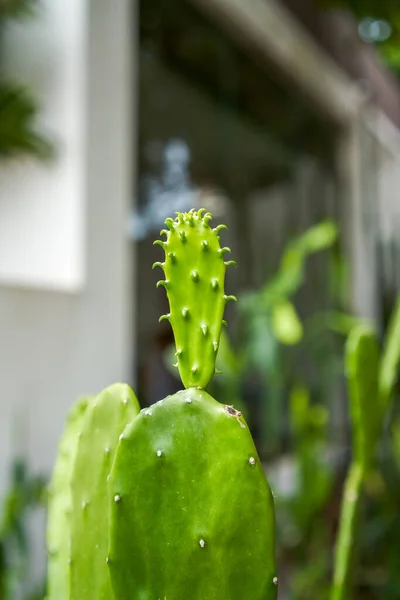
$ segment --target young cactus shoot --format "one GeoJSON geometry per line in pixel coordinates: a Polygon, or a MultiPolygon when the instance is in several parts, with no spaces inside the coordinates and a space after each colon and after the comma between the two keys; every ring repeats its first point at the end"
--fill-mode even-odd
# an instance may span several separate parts
{"type": "Polygon", "coordinates": [[[165,221],[168,229],[161,232],[167,239],[155,241],[165,250],[165,262],[155,262],[154,266],[162,267],[166,278],[157,283],[165,287],[170,307],[170,313],[160,318],[170,321],[175,338],[177,365],[183,383],[186,388],[195,387],[205,388],[215,373],[215,363],[218,350],[225,306],[229,300],[237,300],[234,296],[225,296],[224,287],[226,268],[236,262],[225,260],[225,254],[231,250],[220,245],[219,231],[227,226],[221,225],[213,229],[209,224],[212,216],[209,212],[203,216],[204,208],[197,211],[193,209],[188,213],[179,213],[176,219],[169,218],[165,221]]]}

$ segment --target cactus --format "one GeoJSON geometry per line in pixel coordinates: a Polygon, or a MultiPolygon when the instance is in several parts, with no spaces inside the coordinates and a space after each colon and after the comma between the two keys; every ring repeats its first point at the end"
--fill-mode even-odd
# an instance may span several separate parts
{"type": "Polygon", "coordinates": [[[351,577],[356,552],[358,533],[360,527],[364,485],[367,477],[374,467],[378,444],[397,378],[400,361],[400,297],[399,295],[388,329],[381,355],[376,334],[365,326],[356,326],[349,335],[346,351],[347,357],[346,362],[353,434],[353,460],[345,483],[335,559],[334,579],[331,596],[332,600],[345,600],[351,597],[352,582],[351,577]]]}
{"type": "Polygon", "coordinates": [[[355,328],[350,334],[347,342],[346,353],[346,369],[350,402],[353,437],[353,458],[348,475],[345,482],[339,530],[336,549],[334,577],[331,598],[335,600],[345,600],[351,597],[352,579],[357,547],[358,530],[360,525],[363,495],[363,484],[373,465],[380,429],[380,410],[378,396],[379,358],[379,347],[375,332],[361,326],[355,328]]]}
{"type": "Polygon", "coordinates": [[[224,279],[227,266],[237,263],[233,261],[225,261],[224,256],[231,249],[220,246],[218,232],[226,226],[220,225],[213,230],[208,224],[212,217],[209,212],[202,217],[203,208],[197,212],[179,213],[176,219],[166,219],[168,229],[160,232],[166,236],[166,241],[158,240],[154,243],[161,245],[165,252],[165,262],[156,262],[153,267],[161,267],[165,274],[165,280],[160,280],[156,286],[165,286],[170,306],[170,313],[162,316],[159,320],[168,320],[173,328],[176,347],[177,367],[185,387],[206,387],[215,373],[215,363],[218,350],[225,305],[230,300],[236,300],[235,296],[227,296],[224,292],[224,279]]]}
{"type": "Polygon", "coordinates": [[[119,439],[126,425],[134,419],[139,411],[138,401],[130,387],[123,384],[114,384],[98,395],[89,405],[81,429],[71,485],[73,512],[71,523],[70,574],[70,600],[112,600],[112,593],[106,561],[109,539],[108,533],[109,527],[108,478],[119,439]]]}
{"type": "Polygon", "coordinates": [[[47,600],[69,600],[70,596],[69,587],[69,567],[68,563],[70,540],[70,520],[72,508],[72,501],[70,489],[70,485],[78,442],[78,436],[90,397],[79,398],[73,406],[67,418],[67,424],[60,441],[57,457],[49,490],[47,531],[48,565],[47,600]]]}
{"type": "MultiPolygon", "coordinates": [[[[228,248],[221,248],[218,233],[224,226],[210,228],[211,214],[192,211],[167,220],[166,241],[157,241],[165,250],[165,263],[155,263],[164,269],[166,280],[158,283],[166,288],[170,306],[170,314],[163,316],[171,323],[175,337],[177,364],[185,389],[138,413],[138,405],[132,390],[120,383],[107,389],[89,403],[81,426],[75,459],[68,464],[73,473],[63,482],[72,499],[72,515],[67,528],[60,515],[54,525],[55,537],[71,540],[65,545],[62,577],[70,576],[60,600],[181,600],[186,597],[195,600],[276,600],[278,582],[275,563],[275,521],[273,497],[246,422],[239,411],[216,401],[204,390],[214,374],[226,302],[235,297],[224,294],[225,269],[234,262],[223,260],[228,248]]],[[[77,437],[65,435],[73,448],[77,437]]]]}
{"type": "Polygon", "coordinates": [[[126,430],[117,451],[110,478],[111,522],[109,565],[116,600],[162,599],[179,600],[186,598],[193,600],[273,600],[278,593],[274,551],[275,533],[273,499],[250,433],[241,413],[231,407],[220,404],[204,391],[194,388],[176,394],[143,411],[126,430]]]}
{"type": "Polygon", "coordinates": [[[212,229],[209,225],[211,215],[192,211],[167,222],[166,241],[161,243],[167,256],[163,267],[166,277],[164,282],[170,306],[168,318],[174,331],[179,372],[186,390],[169,397],[142,412],[126,429],[118,447],[110,478],[111,526],[108,562],[116,600],[169,599],[218,600],[273,600],[278,596],[275,560],[275,520],[273,499],[250,433],[241,413],[231,407],[220,404],[202,389],[208,384],[214,372],[225,306],[230,297],[224,294],[224,277],[227,265],[223,259],[226,248],[220,248],[218,233],[222,226],[212,229]]]}

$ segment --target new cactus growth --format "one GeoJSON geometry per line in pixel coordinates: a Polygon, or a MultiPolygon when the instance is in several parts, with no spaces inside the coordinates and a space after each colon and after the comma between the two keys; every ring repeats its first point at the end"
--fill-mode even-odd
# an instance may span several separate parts
{"type": "Polygon", "coordinates": [[[86,412],[79,435],[79,441],[71,484],[72,496],[71,542],[69,562],[70,566],[70,600],[109,600],[113,598],[106,559],[108,551],[109,537],[109,516],[108,479],[119,438],[128,423],[134,419],[139,411],[139,406],[135,395],[129,386],[122,384],[115,384],[98,395],[90,404],[86,412]]]}
{"type": "Polygon", "coordinates": [[[160,267],[164,270],[165,280],[160,280],[157,285],[165,287],[170,306],[170,313],[162,316],[160,320],[167,319],[170,323],[174,333],[176,348],[177,367],[185,387],[206,387],[215,373],[215,363],[218,350],[225,305],[230,300],[236,300],[235,296],[226,296],[224,290],[225,269],[235,261],[225,261],[225,254],[231,250],[227,247],[221,247],[218,233],[226,226],[220,225],[214,229],[209,225],[212,216],[201,209],[197,212],[193,211],[183,214],[179,213],[176,219],[166,219],[168,229],[160,232],[166,236],[166,241],[159,240],[155,241],[165,250],[165,263],[157,262],[153,267],[160,267]]]}
{"type": "Polygon", "coordinates": [[[48,510],[47,542],[48,552],[48,569],[47,600],[69,600],[70,596],[69,577],[69,555],[70,551],[72,499],[70,486],[78,443],[78,434],[81,429],[88,403],[91,398],[81,398],[74,404],[68,416],[65,430],[60,440],[58,452],[49,491],[48,510]]]}
{"type": "Polygon", "coordinates": [[[118,448],[110,479],[110,497],[112,501],[109,565],[116,600],[162,599],[177,600],[273,600],[278,593],[275,560],[275,528],[273,499],[248,428],[240,413],[231,407],[220,404],[204,391],[193,388],[176,394],[143,411],[125,431],[123,440],[118,448]]]}

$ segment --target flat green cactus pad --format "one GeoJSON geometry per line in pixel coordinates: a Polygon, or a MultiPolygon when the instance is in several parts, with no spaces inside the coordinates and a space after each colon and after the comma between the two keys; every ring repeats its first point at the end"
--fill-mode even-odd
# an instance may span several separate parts
{"type": "Polygon", "coordinates": [[[47,600],[70,600],[69,575],[70,531],[70,522],[72,506],[72,500],[70,490],[70,486],[78,443],[78,434],[81,429],[88,403],[91,398],[84,397],[79,399],[73,406],[68,416],[67,423],[59,444],[57,456],[49,489],[47,535],[48,561],[47,594],[47,600]]]}
{"type": "Polygon", "coordinates": [[[71,593],[70,600],[112,600],[113,596],[106,562],[109,540],[109,521],[108,478],[120,436],[127,424],[133,421],[139,412],[138,402],[131,388],[123,384],[115,384],[102,392],[92,401],[86,413],[79,441],[71,487],[72,492],[73,512],[71,524],[70,585],[71,593]]]}
{"type": "Polygon", "coordinates": [[[115,600],[275,600],[277,596],[277,582],[275,560],[275,524],[273,498],[251,436],[243,417],[231,407],[221,405],[203,390],[191,389],[178,393],[143,411],[126,429],[117,451],[109,482],[111,510],[109,564],[115,600]]]}
{"type": "Polygon", "coordinates": [[[236,300],[235,296],[226,296],[224,292],[224,283],[226,268],[235,261],[224,261],[224,254],[231,251],[227,247],[221,248],[218,232],[226,226],[220,225],[214,229],[210,228],[211,213],[201,216],[205,209],[201,209],[197,212],[193,211],[184,214],[178,213],[177,219],[166,219],[167,230],[160,232],[166,236],[166,241],[159,240],[155,243],[161,245],[165,252],[165,263],[158,262],[153,265],[163,268],[166,279],[158,282],[165,287],[170,307],[170,313],[160,318],[170,321],[175,337],[177,364],[184,387],[206,387],[215,373],[215,362],[218,349],[225,306],[228,300],[236,300]]]}

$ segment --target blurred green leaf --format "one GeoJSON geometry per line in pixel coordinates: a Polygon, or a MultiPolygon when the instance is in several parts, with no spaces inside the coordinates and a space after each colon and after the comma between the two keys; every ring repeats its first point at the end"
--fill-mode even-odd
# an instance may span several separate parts
{"type": "Polygon", "coordinates": [[[272,318],[271,320],[272,330],[277,340],[281,343],[288,346],[298,344],[301,340],[303,336],[303,327],[296,310],[293,304],[287,300],[282,300],[276,304],[272,309],[272,318]]]}

